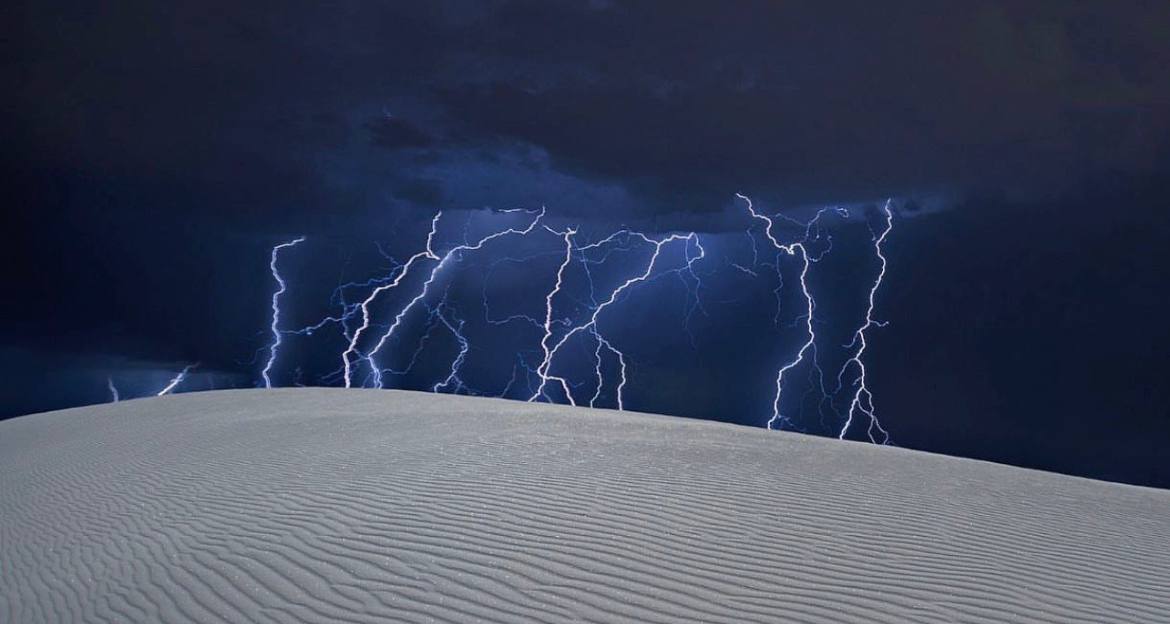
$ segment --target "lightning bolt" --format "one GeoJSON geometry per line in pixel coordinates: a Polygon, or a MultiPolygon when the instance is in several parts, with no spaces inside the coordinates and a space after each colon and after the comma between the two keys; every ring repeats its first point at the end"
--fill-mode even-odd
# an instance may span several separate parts
{"type": "Polygon", "coordinates": [[[170,393],[180,384],[184,381],[191,370],[200,365],[197,361],[196,363],[187,365],[169,381],[167,385],[159,391],[156,395],[161,397],[170,393]]]}
{"type": "Polygon", "coordinates": [[[595,351],[595,373],[597,384],[594,395],[590,398],[589,407],[595,407],[604,387],[604,377],[602,373],[602,366],[601,350],[604,346],[618,361],[618,368],[620,380],[615,390],[619,410],[624,408],[623,399],[623,391],[628,382],[627,375],[627,365],[624,353],[617,349],[596,330],[596,325],[590,331],[597,343],[595,351]]]}
{"type": "Polygon", "coordinates": [[[371,320],[369,307],[382,293],[395,288],[402,282],[416,263],[424,259],[439,259],[432,249],[433,240],[436,234],[438,225],[442,212],[438,211],[432,219],[424,250],[413,255],[402,266],[396,276],[391,280],[373,289],[370,293],[359,305],[362,317],[362,324],[351,334],[348,346],[342,355],[344,375],[344,386],[349,389],[352,385],[352,375],[353,359],[358,353],[358,343],[362,335],[370,326],[371,320]]]}
{"type": "MultiPolygon", "coordinates": [[[[472,243],[465,243],[452,248],[440,258],[432,249],[432,242],[438,217],[432,222],[432,233],[428,237],[427,250],[412,257],[400,275],[391,285],[395,286],[399,284],[407,269],[416,259],[427,258],[438,261],[427,277],[417,295],[408,302],[395,316],[393,321],[376,343],[365,355],[365,359],[369,362],[376,387],[383,387],[381,373],[376,361],[375,357],[393,336],[409,312],[427,297],[430,288],[444,268],[448,265],[453,258],[460,257],[464,253],[481,249],[487,243],[504,236],[511,235],[526,236],[534,230],[547,212],[542,208],[524,228],[509,228],[494,232],[472,243]]],[[[368,303],[376,295],[372,294],[363,305],[363,327],[356,332],[346,353],[356,352],[356,345],[361,332],[369,325],[368,303]]],[[[351,371],[348,356],[343,356],[346,362],[345,379],[347,388],[351,382],[351,371]]],[[[535,214],[531,211],[510,210],[501,212],[521,212],[535,214]]]]}
{"type": "Polygon", "coordinates": [[[813,326],[813,317],[815,309],[815,302],[808,289],[807,280],[810,263],[806,248],[803,244],[796,244],[789,247],[785,252],[791,255],[799,250],[802,266],[799,279],[802,293],[806,302],[806,311],[804,315],[807,338],[798,351],[794,359],[787,363],[778,370],[775,385],[776,389],[773,402],[773,413],[766,426],[769,430],[786,421],[781,416],[780,408],[784,374],[803,361],[805,354],[810,348],[815,350],[816,335],[813,326]]]}
{"type": "Polygon", "coordinates": [[[576,229],[568,228],[562,232],[549,229],[552,233],[562,236],[565,243],[565,254],[562,261],[558,267],[554,286],[545,296],[546,312],[542,327],[543,335],[540,344],[544,357],[536,372],[541,380],[540,385],[530,402],[541,394],[550,380],[556,381],[572,401],[568,383],[564,378],[551,376],[548,370],[551,363],[552,353],[549,344],[553,334],[553,300],[560,291],[564,283],[564,272],[572,260],[573,254],[573,247],[572,238],[576,233],[576,229]]]}
{"type": "Polygon", "coordinates": [[[452,392],[458,394],[462,389],[472,394],[459,376],[459,371],[463,364],[470,349],[469,342],[463,333],[464,321],[460,320],[453,322],[445,315],[448,309],[445,296],[443,300],[436,309],[436,314],[439,322],[449,330],[460,346],[459,352],[452,362],[448,376],[443,380],[435,384],[432,388],[432,392],[440,392],[452,387],[452,392]]]}
{"type": "MultiPolygon", "coordinates": [[[[489,265],[481,294],[485,324],[500,326],[519,320],[538,331],[537,349],[517,350],[510,377],[499,396],[520,394],[530,402],[548,401],[595,407],[612,393],[616,409],[625,409],[625,392],[629,385],[630,358],[605,333],[609,310],[636,288],[676,275],[687,291],[683,311],[683,327],[695,346],[690,324],[694,314],[707,313],[702,301],[703,279],[696,266],[708,254],[696,232],[680,232],[654,236],[624,228],[591,243],[581,244],[578,226],[556,228],[542,223],[547,212],[517,209],[494,212],[528,214],[528,220],[472,240],[470,219],[463,226],[462,242],[440,252],[436,242],[443,212],[435,212],[423,248],[400,264],[379,248],[391,264],[383,276],[337,286],[330,303],[340,303],[340,313],[298,330],[280,329],[280,299],[288,288],[277,267],[280,251],[304,241],[303,237],[272,247],[270,269],[278,287],[272,295],[271,345],[262,375],[267,388],[283,334],[309,335],[328,324],[339,324],[346,341],[340,369],[321,378],[342,381],[347,388],[355,385],[385,387],[385,375],[406,375],[421,359],[435,331],[448,331],[459,347],[442,378],[429,387],[434,392],[481,394],[466,383],[462,372],[472,348],[464,322],[449,301],[449,288],[438,296],[432,294],[468,253],[479,251],[493,241],[507,237],[525,238],[539,229],[560,239],[557,250],[499,258],[489,265]],[[502,262],[527,263],[546,257],[556,257],[556,272],[543,296],[543,312],[494,317],[489,305],[487,278],[502,262]],[[412,311],[420,306],[430,312],[425,328],[404,370],[380,367],[377,358],[393,344],[412,311]],[[590,374],[582,381],[560,370],[567,345],[576,338],[588,345],[590,374]],[[412,288],[386,320],[374,322],[374,305],[385,295],[399,288],[412,288]],[[622,276],[602,292],[595,278],[616,257],[622,276]],[[666,247],[678,245],[682,263],[663,268],[666,247]],[[347,295],[351,288],[366,294],[353,302],[347,295]],[[636,253],[641,260],[626,261],[625,253],[636,253]],[[585,282],[577,285],[577,265],[585,282]]],[[[869,329],[884,325],[873,317],[877,293],[884,279],[887,264],[883,245],[894,223],[889,201],[884,205],[885,227],[879,233],[871,225],[872,241],[882,268],[870,288],[865,319],[845,348],[852,351],[838,374],[837,390],[829,392],[818,356],[818,306],[809,283],[812,267],[833,250],[833,237],[820,220],[824,214],[849,215],[843,208],[821,208],[810,221],[759,212],[745,194],[734,194],[745,203],[752,223],[761,222],[745,230],[752,252],[750,265],[729,263],[730,267],[755,278],[761,265],[771,267],[777,275],[775,322],[779,325],[785,290],[784,276],[790,272],[781,258],[793,258],[798,264],[799,291],[804,305],[790,327],[801,329],[802,340],[795,354],[779,363],[767,429],[788,428],[794,421],[784,412],[795,369],[808,370],[809,384],[800,405],[819,389],[821,396],[817,406],[823,421],[827,408],[840,421],[837,398],[851,381],[848,413],[837,436],[844,438],[857,418],[868,417],[870,441],[888,442],[889,436],[876,417],[864,363],[869,329]],[[773,261],[763,263],[757,243],[764,240],[773,248],[773,261]],[[777,234],[783,220],[799,228],[794,236],[777,234]]],[[[173,389],[191,367],[183,371],[160,395],[173,389]]]]}
{"type": "Polygon", "coordinates": [[[405,367],[400,369],[386,369],[382,371],[383,375],[388,374],[398,376],[406,375],[411,372],[418,363],[420,357],[424,352],[437,327],[441,324],[438,318],[438,308],[430,308],[427,321],[425,325],[426,329],[420,337],[415,349],[405,367]]]}
{"type": "Polygon", "coordinates": [[[756,211],[750,199],[737,192],[736,197],[744,201],[752,218],[762,221],[765,225],[764,233],[774,248],[790,256],[794,256],[799,252],[802,265],[799,281],[806,304],[805,315],[806,341],[802,344],[795,357],[780,367],[776,375],[775,392],[772,407],[772,414],[766,425],[769,430],[786,421],[781,412],[781,399],[785,374],[802,362],[807,351],[814,347],[816,338],[813,322],[815,303],[807,284],[807,276],[811,262],[806,248],[803,242],[797,242],[786,245],[780,243],[773,233],[774,222],[770,217],[756,211]]]}
{"type": "MultiPolygon", "coordinates": [[[[613,234],[598,242],[580,247],[581,252],[608,244],[622,234],[637,238],[653,246],[653,251],[642,273],[628,279],[610,293],[609,297],[593,309],[588,321],[572,328],[557,341],[552,348],[544,348],[545,357],[537,369],[541,382],[528,400],[532,402],[542,397],[551,401],[546,392],[549,381],[555,381],[561,388],[570,404],[576,406],[577,402],[567,381],[562,377],[551,375],[550,370],[558,352],[574,335],[584,332],[589,332],[599,340],[604,340],[597,326],[601,313],[614,304],[621,295],[636,284],[647,281],[653,273],[665,245],[677,241],[687,241],[687,245],[693,242],[699,244],[696,233],[672,234],[660,239],[653,239],[641,233],[624,230],[613,234]]],[[[623,389],[626,383],[625,374],[625,355],[606,340],[605,346],[616,355],[621,363],[622,381],[617,388],[616,397],[617,409],[624,409],[623,389]]],[[[692,258],[687,255],[687,267],[693,267],[693,263],[705,255],[701,253],[698,257],[692,258]]],[[[600,357],[598,357],[597,377],[601,377],[600,366],[600,357]]],[[[546,332],[550,326],[546,325],[546,332]]],[[[551,318],[551,312],[547,318],[551,318]]]]}
{"type": "Polygon", "coordinates": [[[858,346],[853,356],[844,364],[838,376],[838,389],[846,372],[851,366],[856,366],[858,373],[853,384],[855,390],[848,409],[847,418],[838,435],[843,440],[853,422],[855,414],[860,413],[869,418],[867,434],[871,442],[878,443],[874,434],[875,428],[882,436],[882,444],[888,443],[890,439],[888,432],[882,427],[876,415],[872,394],[867,385],[866,376],[867,372],[863,357],[868,345],[866,331],[873,327],[881,327],[886,324],[874,320],[875,297],[884,279],[887,267],[887,260],[883,251],[883,244],[893,227],[893,215],[890,207],[891,201],[887,200],[883,206],[885,226],[879,234],[875,233],[872,238],[876,256],[880,262],[880,270],[868,294],[868,304],[864,321],[854,334],[853,339],[846,347],[858,346]]]}
{"type": "Polygon", "coordinates": [[[302,236],[290,241],[272,247],[269,265],[272,277],[279,287],[273,292],[271,299],[271,320],[270,329],[272,337],[272,341],[268,348],[269,354],[267,361],[261,372],[265,388],[271,388],[272,386],[269,374],[274,364],[278,350],[282,342],[282,333],[279,328],[280,312],[279,302],[280,296],[287,291],[286,283],[278,271],[277,263],[280,250],[293,247],[304,241],[306,237],[302,236]]]}

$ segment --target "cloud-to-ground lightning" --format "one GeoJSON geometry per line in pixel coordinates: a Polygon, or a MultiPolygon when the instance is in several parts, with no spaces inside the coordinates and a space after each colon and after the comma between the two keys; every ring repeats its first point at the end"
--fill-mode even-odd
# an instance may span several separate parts
{"type": "Polygon", "coordinates": [[[562,378],[549,376],[548,366],[551,361],[551,355],[549,343],[553,333],[553,321],[554,299],[561,289],[564,283],[564,273],[573,256],[573,249],[572,238],[576,233],[576,229],[568,228],[562,232],[549,229],[552,233],[562,236],[565,244],[565,254],[558,268],[553,288],[546,294],[545,301],[546,311],[542,327],[543,333],[540,343],[544,358],[536,371],[541,380],[539,388],[530,400],[534,400],[543,390],[550,379],[557,381],[564,389],[566,396],[570,394],[567,381],[562,378]]]}
{"type": "Polygon", "coordinates": [[[394,331],[399,328],[407,314],[422,301],[426,300],[432,285],[449,262],[464,253],[477,251],[489,242],[507,235],[527,235],[534,231],[544,217],[544,208],[538,211],[501,211],[505,212],[523,212],[536,215],[527,226],[520,228],[511,227],[489,234],[474,242],[466,242],[451,248],[440,258],[431,251],[431,241],[427,240],[427,250],[431,259],[440,260],[431,270],[419,291],[420,292],[394,315],[394,320],[369,351],[365,355],[366,362],[370,362],[370,368],[373,375],[373,384],[382,389],[381,374],[376,357],[394,335],[394,331]]]}
{"type": "Polygon", "coordinates": [[[591,329],[591,334],[597,343],[594,355],[595,359],[595,373],[597,386],[594,393],[589,402],[589,407],[595,407],[604,387],[604,377],[602,373],[602,364],[601,351],[603,347],[618,360],[619,381],[615,389],[618,410],[624,409],[623,396],[624,388],[628,382],[627,373],[627,364],[625,354],[616,348],[598,332],[595,325],[591,329]]]}
{"type": "MultiPolygon", "coordinates": [[[[435,370],[417,363],[434,361],[435,332],[452,335],[456,349],[437,378],[425,384],[430,391],[506,396],[595,407],[603,403],[625,410],[634,362],[608,332],[620,327],[622,316],[611,312],[635,290],[677,275],[686,291],[679,338],[698,348],[690,322],[697,311],[709,316],[700,294],[718,290],[705,282],[718,267],[699,272],[695,265],[708,256],[698,232],[646,233],[624,227],[583,243],[580,226],[548,223],[544,208],[537,210],[494,210],[496,214],[528,216],[522,223],[492,230],[477,238],[469,234],[473,220],[466,220],[461,241],[444,246],[439,233],[443,212],[434,213],[423,247],[400,263],[379,247],[390,264],[379,277],[343,283],[334,290],[330,305],[339,304],[342,310],[302,329],[281,329],[281,299],[288,289],[277,263],[281,252],[305,240],[301,237],[272,247],[269,266],[277,287],[272,296],[269,356],[261,373],[266,387],[273,385],[270,374],[285,334],[308,336],[328,324],[338,324],[345,340],[339,369],[318,378],[347,386],[387,387],[386,378],[435,370]],[[511,374],[501,390],[481,391],[468,362],[474,338],[479,349],[498,349],[500,336],[478,343],[477,328],[503,328],[521,320],[514,330],[533,335],[501,334],[519,346],[509,356],[511,374]],[[540,304],[527,311],[514,309],[494,315],[488,297],[488,279],[504,262],[510,267],[532,267],[520,284],[539,284],[540,304]],[[466,259],[484,257],[483,289],[471,302],[459,296],[468,279],[457,266],[466,259]],[[378,361],[392,348],[404,347],[400,333],[418,337],[403,368],[383,367],[378,361]],[[428,311],[421,335],[405,329],[416,307],[428,311]],[[459,312],[462,305],[482,306],[482,320],[459,312]],[[559,243],[552,251],[536,240],[541,233],[553,236],[559,243]],[[489,243],[509,237],[514,246],[497,245],[490,252],[482,251],[489,243]],[[381,300],[395,290],[399,293],[390,311],[381,300]]],[[[747,196],[737,193],[754,225],[744,230],[752,254],[747,265],[729,260],[725,265],[752,278],[762,277],[761,265],[776,273],[774,322],[779,325],[785,294],[799,283],[800,311],[789,327],[800,330],[800,343],[776,366],[767,429],[800,428],[789,412],[794,369],[807,370],[810,384],[803,397],[820,392],[816,405],[824,423],[825,410],[833,412],[833,432],[843,438],[858,417],[869,417],[869,440],[888,443],[889,437],[876,416],[864,361],[869,329],[884,325],[874,319],[875,299],[884,279],[887,264],[883,245],[894,221],[890,201],[884,205],[885,227],[879,231],[871,226],[872,242],[882,268],[869,289],[865,320],[852,334],[835,390],[827,388],[821,360],[828,356],[817,328],[833,321],[819,306],[809,278],[834,246],[832,228],[820,219],[827,214],[848,220],[849,212],[842,208],[822,208],[808,221],[781,214],[769,215],[757,209],[747,196]],[[844,401],[836,401],[849,386],[848,414],[842,414],[844,401]],[[772,250],[768,259],[756,242],[762,238],[772,250]],[[785,286],[785,274],[798,269],[794,284],[785,286]],[[784,234],[791,225],[796,234],[784,234]]],[[[187,367],[161,394],[169,392],[187,374],[187,367]]],[[[623,341],[638,340],[644,333],[623,337],[623,341]]]]}
{"type": "Polygon", "coordinates": [[[781,402],[785,374],[803,361],[806,353],[811,348],[815,348],[816,336],[813,323],[815,308],[815,302],[808,288],[807,278],[811,261],[804,242],[796,242],[785,245],[780,243],[773,233],[774,222],[771,218],[755,210],[750,198],[736,192],[737,197],[745,202],[751,217],[765,223],[765,235],[776,249],[790,256],[799,254],[801,260],[800,285],[806,304],[805,318],[806,339],[797,352],[794,358],[780,367],[776,375],[775,390],[772,406],[772,414],[766,425],[769,430],[785,422],[781,410],[781,402]]]}
{"type": "MultiPolygon", "coordinates": [[[[422,248],[400,262],[379,245],[379,252],[386,260],[375,277],[339,282],[328,303],[341,309],[297,330],[282,327],[289,284],[279,266],[285,252],[307,240],[302,236],[271,246],[268,265],[275,287],[270,296],[267,355],[259,374],[265,388],[274,387],[273,373],[287,335],[311,336],[326,326],[337,325],[344,340],[339,368],[315,375],[318,383],[384,388],[389,374],[415,386],[418,375],[434,375],[435,344],[435,332],[451,334],[457,348],[441,374],[424,385],[432,391],[500,396],[598,407],[600,403],[625,410],[627,389],[636,387],[641,363],[630,349],[650,336],[660,337],[667,328],[617,334],[624,318],[610,311],[637,291],[676,275],[685,289],[679,336],[694,349],[699,349],[691,323],[697,312],[710,317],[701,295],[720,292],[719,284],[706,283],[723,265],[751,278],[767,277],[760,267],[775,273],[772,292],[777,304],[772,323],[778,327],[789,291],[785,277],[796,267],[802,309],[788,327],[801,330],[799,344],[775,368],[770,414],[764,423],[768,429],[801,428],[789,411],[792,405],[802,406],[820,390],[816,411],[827,428],[826,411],[833,413],[832,432],[843,440],[863,417],[869,420],[866,434],[872,443],[888,443],[891,437],[877,417],[866,363],[871,329],[885,325],[874,317],[877,297],[887,273],[886,241],[895,224],[892,199],[881,205],[885,225],[869,224],[872,247],[881,268],[868,288],[864,321],[848,327],[853,339],[833,347],[844,350],[835,390],[827,388],[822,362],[841,361],[823,345],[818,326],[832,336],[833,315],[821,309],[809,281],[833,249],[833,222],[820,221],[826,213],[848,221],[848,209],[823,207],[809,220],[759,211],[745,194],[734,194],[745,205],[752,225],[741,231],[750,248],[750,258],[695,266],[709,254],[704,243],[725,250],[721,232],[701,240],[698,232],[638,231],[627,227],[600,233],[548,217],[546,209],[491,210],[513,224],[472,238],[473,216],[465,220],[461,239],[444,244],[439,234],[444,212],[434,212],[422,248]],[[521,268],[519,281],[510,283],[540,294],[541,304],[493,315],[488,294],[488,278],[502,265],[521,268]],[[512,376],[486,392],[475,383],[483,372],[467,363],[490,355],[505,343],[512,376]],[[464,259],[484,257],[483,287],[470,306],[481,306],[482,314],[467,314],[460,293],[468,283],[464,259]],[[388,350],[402,348],[400,333],[419,336],[404,367],[383,367],[378,361],[388,350]],[[790,397],[795,370],[808,371],[808,385],[799,402],[790,397]],[[422,335],[399,329],[413,321],[410,313],[420,307],[428,312],[422,335]],[[487,338],[481,343],[476,332],[483,328],[512,332],[487,338]],[[552,252],[537,234],[553,236],[560,243],[552,252]],[[494,243],[490,252],[480,252],[491,243],[511,237],[514,247],[494,243]],[[392,310],[386,311],[384,300],[395,290],[392,310]],[[763,239],[772,250],[768,259],[762,251],[763,239]]],[[[171,394],[197,365],[184,366],[156,395],[171,394]]],[[[111,402],[121,399],[111,376],[106,382],[111,402]]],[[[297,365],[295,383],[301,385],[303,367],[297,365]]]]}
{"type": "Polygon", "coordinates": [[[854,334],[853,339],[848,346],[856,345],[857,349],[852,357],[846,362],[838,376],[838,387],[841,387],[843,377],[848,369],[852,366],[856,367],[858,372],[853,384],[854,392],[849,405],[846,420],[837,437],[843,440],[852,424],[855,414],[859,412],[869,418],[867,434],[871,442],[878,443],[874,433],[875,429],[882,434],[882,443],[888,443],[890,439],[889,433],[880,424],[875,411],[872,394],[867,384],[865,364],[863,358],[868,345],[866,335],[868,329],[885,325],[873,318],[876,295],[885,277],[888,262],[883,251],[883,244],[893,227],[893,216],[890,206],[891,201],[887,200],[883,205],[884,219],[884,228],[872,237],[876,256],[880,262],[880,270],[868,294],[866,312],[863,322],[854,334]]]}
{"type": "Polygon", "coordinates": [[[426,239],[425,249],[413,255],[401,266],[393,279],[373,289],[370,293],[359,305],[363,322],[351,335],[347,348],[342,354],[344,377],[344,386],[349,389],[352,385],[353,360],[358,353],[358,343],[364,332],[369,328],[371,323],[370,306],[382,293],[398,287],[407,276],[414,264],[424,259],[439,260],[432,247],[442,213],[438,211],[432,219],[431,227],[426,239]]]}
{"type": "Polygon", "coordinates": [[[370,366],[375,385],[382,388],[381,369],[377,366],[376,356],[392,337],[407,315],[412,309],[427,297],[430,288],[442,270],[450,261],[466,252],[479,250],[489,242],[504,236],[513,235],[525,236],[534,231],[547,212],[542,208],[539,212],[511,210],[506,212],[523,212],[536,215],[524,228],[509,228],[491,233],[472,243],[465,243],[451,248],[440,259],[431,249],[431,237],[428,238],[428,257],[439,260],[437,264],[433,267],[416,296],[400,309],[392,322],[374,346],[364,355],[370,366]]]}
{"type": "Polygon", "coordinates": [[[459,345],[459,351],[450,366],[448,376],[434,385],[432,391],[437,392],[449,390],[455,394],[467,389],[460,376],[460,370],[470,349],[470,343],[463,333],[464,320],[453,320],[448,318],[449,311],[445,300],[436,307],[436,316],[440,323],[449,330],[459,345]]]}
{"type": "Polygon", "coordinates": [[[445,267],[466,252],[478,250],[492,240],[508,235],[527,235],[535,229],[545,214],[545,210],[531,211],[517,209],[497,211],[503,213],[513,213],[520,212],[536,216],[523,228],[509,228],[494,232],[474,242],[467,242],[453,247],[440,256],[435,250],[435,240],[442,212],[437,212],[431,221],[431,227],[426,239],[425,248],[412,256],[398,267],[392,278],[383,279],[380,284],[371,291],[361,303],[357,304],[340,319],[329,318],[321,323],[337,320],[343,321],[360,310],[362,323],[353,331],[348,333],[347,347],[342,353],[342,379],[346,388],[354,385],[354,370],[357,363],[364,360],[368,366],[374,387],[383,387],[382,371],[375,358],[390,340],[411,310],[426,299],[431,286],[445,267]],[[372,327],[371,305],[384,293],[399,287],[417,264],[427,260],[435,262],[418,293],[403,306],[371,349],[363,352],[359,344],[363,336],[372,327]]]}
{"type": "Polygon", "coordinates": [[[278,350],[282,342],[282,333],[279,328],[280,314],[280,298],[287,290],[286,283],[279,272],[277,264],[280,250],[293,247],[304,241],[306,237],[302,236],[295,239],[277,245],[272,248],[269,267],[273,278],[277,285],[277,289],[273,293],[271,299],[271,318],[270,329],[272,341],[268,349],[268,358],[261,372],[265,387],[270,389],[272,385],[269,374],[274,364],[278,350]]]}
{"type": "Polygon", "coordinates": [[[180,384],[185,380],[190,371],[199,366],[199,362],[187,365],[169,381],[167,385],[162,388],[155,396],[163,396],[170,393],[180,384]]]}
{"type": "MultiPolygon", "coordinates": [[[[641,273],[629,278],[611,292],[608,298],[594,308],[587,321],[570,329],[550,348],[544,349],[546,355],[537,369],[541,382],[528,401],[535,401],[543,397],[550,400],[547,394],[548,381],[554,381],[562,390],[571,406],[578,404],[566,379],[551,374],[551,368],[558,353],[573,336],[583,332],[589,332],[599,337],[597,327],[599,318],[602,312],[615,303],[622,294],[636,284],[646,281],[653,274],[664,246],[675,241],[686,241],[686,244],[698,243],[697,236],[694,232],[683,234],[672,234],[659,239],[654,239],[642,233],[625,231],[623,233],[639,238],[652,246],[653,250],[650,257],[641,273]]],[[[616,397],[617,409],[624,409],[623,391],[625,383],[624,355],[607,342],[607,347],[619,357],[622,364],[623,381],[617,388],[616,397]]],[[[579,247],[583,251],[611,242],[619,234],[615,234],[596,243],[579,247]]],[[[705,254],[701,252],[698,257],[692,258],[687,254],[687,265],[691,266],[705,254]]]]}
{"type": "MultiPolygon", "coordinates": [[[[838,437],[843,439],[851,426],[856,414],[861,413],[870,419],[867,435],[872,442],[879,442],[875,432],[880,432],[881,443],[889,443],[889,435],[877,419],[873,404],[873,397],[866,380],[866,369],[863,359],[867,346],[866,330],[885,325],[873,318],[876,295],[885,277],[887,261],[883,251],[883,244],[893,225],[892,201],[888,200],[882,206],[885,224],[880,232],[872,232],[871,240],[880,263],[880,270],[869,290],[865,318],[846,348],[856,348],[851,357],[847,359],[838,375],[837,386],[831,393],[826,389],[824,375],[818,360],[814,315],[816,311],[816,300],[809,289],[808,275],[811,264],[818,262],[833,249],[832,235],[825,235],[826,246],[819,254],[810,252],[808,242],[822,239],[820,217],[831,209],[842,217],[849,217],[848,210],[841,208],[822,208],[808,223],[782,216],[786,220],[804,229],[804,236],[800,240],[783,245],[775,235],[773,218],[756,211],[747,197],[737,193],[737,197],[745,202],[751,216],[765,224],[764,234],[774,248],[788,255],[799,255],[801,262],[799,280],[801,293],[805,301],[805,313],[802,317],[805,328],[805,340],[793,358],[782,365],[777,372],[771,418],[766,422],[769,429],[785,426],[791,421],[783,414],[781,400],[785,384],[785,374],[802,363],[810,353],[811,375],[817,378],[821,393],[820,410],[826,405],[833,411],[833,400],[841,392],[846,374],[855,367],[858,371],[853,384],[854,390],[847,410],[845,423],[838,432],[838,437]]],[[[754,276],[752,272],[743,267],[736,268],[754,276]]]]}

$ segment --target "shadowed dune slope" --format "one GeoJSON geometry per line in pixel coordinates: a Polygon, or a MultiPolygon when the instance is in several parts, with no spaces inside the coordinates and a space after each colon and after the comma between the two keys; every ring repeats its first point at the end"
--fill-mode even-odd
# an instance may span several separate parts
{"type": "Polygon", "coordinates": [[[1170,622],[1170,492],[1113,484],[903,450],[675,418],[396,391],[291,389],[188,394],[55,412],[0,422],[0,622],[88,621],[547,622],[1170,622]]]}

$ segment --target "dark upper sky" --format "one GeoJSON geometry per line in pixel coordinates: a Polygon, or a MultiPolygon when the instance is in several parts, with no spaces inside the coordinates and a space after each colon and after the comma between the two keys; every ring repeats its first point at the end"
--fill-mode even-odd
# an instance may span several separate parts
{"type": "Polygon", "coordinates": [[[105,388],[72,391],[108,368],[163,371],[179,362],[200,360],[228,384],[251,380],[268,297],[267,248],[290,234],[309,234],[331,277],[354,245],[395,244],[436,210],[546,206],[561,218],[598,225],[725,232],[744,226],[726,217],[737,190],[776,210],[900,197],[929,209],[907,212],[890,243],[891,275],[880,305],[891,326],[874,341],[874,389],[903,445],[1101,477],[1170,487],[1170,471],[1156,460],[1162,442],[1170,440],[1167,277],[1170,264],[1170,3],[1156,1],[914,2],[390,2],[384,3],[48,2],[0,8],[2,26],[4,254],[0,367],[13,382],[0,394],[0,417],[101,399],[105,388]]]}

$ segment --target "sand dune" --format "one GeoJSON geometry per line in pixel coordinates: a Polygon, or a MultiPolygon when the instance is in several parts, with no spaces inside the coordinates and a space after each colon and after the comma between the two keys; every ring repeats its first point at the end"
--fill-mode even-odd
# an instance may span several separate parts
{"type": "Polygon", "coordinates": [[[0,621],[515,622],[1170,622],[1170,493],[903,450],[673,418],[404,392],[293,389],[200,393],[61,411],[0,422],[0,621]]]}

